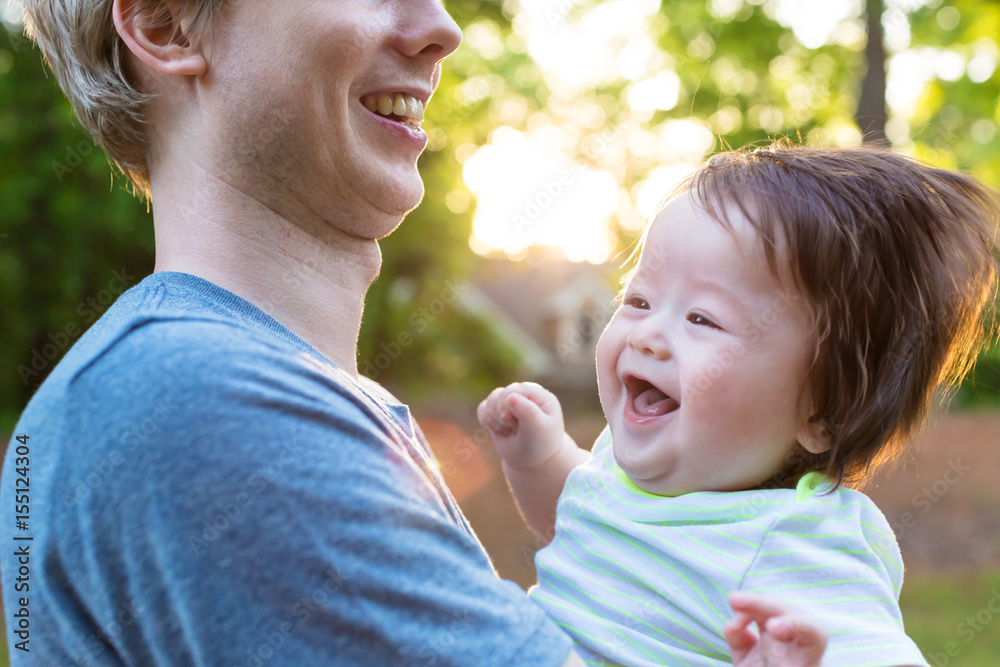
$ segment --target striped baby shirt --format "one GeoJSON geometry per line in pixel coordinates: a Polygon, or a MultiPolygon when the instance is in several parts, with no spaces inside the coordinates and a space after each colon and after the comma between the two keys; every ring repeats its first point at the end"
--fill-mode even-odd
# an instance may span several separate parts
{"type": "Polygon", "coordinates": [[[586,664],[640,667],[657,665],[711,667],[732,664],[722,628],[733,615],[727,597],[734,591],[767,593],[820,620],[831,633],[823,667],[870,667],[927,664],[914,642],[906,635],[897,601],[904,574],[898,544],[884,516],[864,494],[842,487],[829,494],[830,482],[818,474],[805,475],[796,488],[729,492],[697,492],[674,497],[655,496],[636,487],[614,461],[608,428],[597,439],[590,461],[572,471],[558,501],[555,540],[535,556],[539,582],[528,593],[572,637],[586,664]]]}

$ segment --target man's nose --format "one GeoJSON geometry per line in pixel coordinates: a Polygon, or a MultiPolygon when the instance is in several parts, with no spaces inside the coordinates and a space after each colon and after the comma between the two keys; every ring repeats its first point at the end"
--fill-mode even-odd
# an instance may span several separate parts
{"type": "Polygon", "coordinates": [[[439,63],[458,48],[462,40],[462,34],[457,24],[437,0],[419,0],[408,4],[409,11],[405,12],[404,23],[401,27],[401,39],[400,52],[409,57],[428,57],[439,63]]]}
{"type": "Polygon", "coordinates": [[[653,318],[647,318],[635,325],[627,337],[627,345],[642,354],[650,356],[658,360],[664,360],[673,355],[668,335],[662,323],[653,318]]]}

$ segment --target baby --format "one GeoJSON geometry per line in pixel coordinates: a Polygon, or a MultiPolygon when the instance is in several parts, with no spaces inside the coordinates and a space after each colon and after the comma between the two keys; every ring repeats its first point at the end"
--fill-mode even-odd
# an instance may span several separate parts
{"type": "Polygon", "coordinates": [[[877,466],[897,455],[926,415],[937,387],[961,380],[983,338],[983,319],[995,293],[997,204],[992,192],[968,177],[919,164],[881,149],[815,149],[777,144],[763,150],[717,154],[674,192],[644,234],[636,267],[625,278],[620,304],[596,347],[599,394],[608,424],[589,453],[565,433],[559,401],[538,384],[520,383],[496,390],[479,406],[479,420],[492,434],[511,488],[527,523],[550,544],[535,556],[539,582],[529,593],[574,639],[586,663],[596,665],[776,665],[868,667],[928,664],[905,631],[897,602],[904,571],[895,537],[883,515],[864,494],[841,485],[863,482],[877,466]]]}

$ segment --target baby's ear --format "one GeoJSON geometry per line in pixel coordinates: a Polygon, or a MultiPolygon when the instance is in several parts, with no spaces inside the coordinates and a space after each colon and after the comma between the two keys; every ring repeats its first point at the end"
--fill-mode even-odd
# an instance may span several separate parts
{"type": "Polygon", "coordinates": [[[821,418],[817,415],[813,415],[798,433],[796,438],[798,443],[805,449],[813,454],[821,454],[827,451],[831,448],[831,440],[830,435],[821,418]]]}

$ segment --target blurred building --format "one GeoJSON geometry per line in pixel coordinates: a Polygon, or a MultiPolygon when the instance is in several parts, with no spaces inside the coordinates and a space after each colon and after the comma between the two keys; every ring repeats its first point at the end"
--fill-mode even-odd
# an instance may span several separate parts
{"type": "Polygon", "coordinates": [[[619,272],[615,267],[546,259],[542,261],[518,261],[483,259],[470,277],[471,286],[462,294],[462,305],[488,323],[498,335],[514,348],[521,351],[523,368],[529,379],[541,383],[560,396],[574,396],[579,392],[588,396],[596,395],[595,349],[600,335],[613,313],[614,290],[612,276],[619,272]]]}

